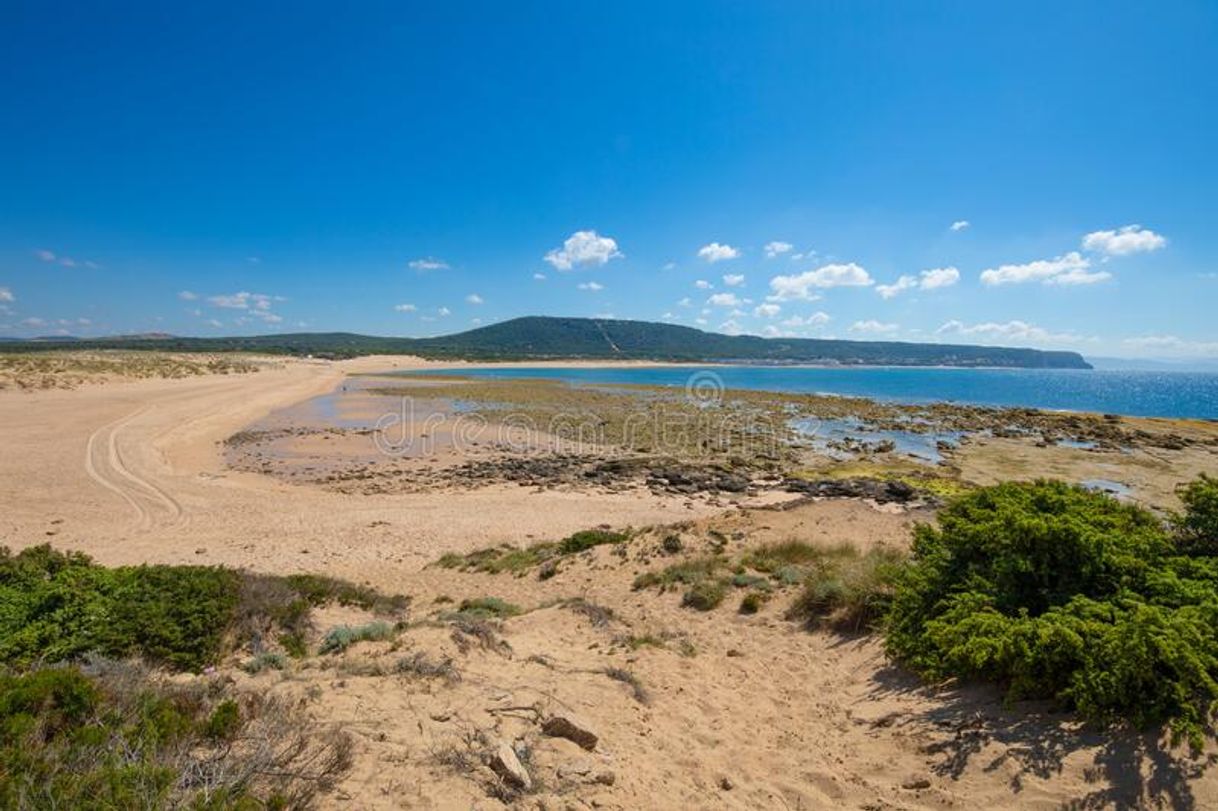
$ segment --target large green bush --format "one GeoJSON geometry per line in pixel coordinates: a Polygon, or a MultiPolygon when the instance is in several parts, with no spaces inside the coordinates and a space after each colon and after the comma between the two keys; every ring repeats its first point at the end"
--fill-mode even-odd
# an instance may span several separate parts
{"type": "Polygon", "coordinates": [[[238,600],[239,580],[236,572],[214,567],[180,566],[100,567],[80,553],[59,553],[45,545],[13,554],[0,548],[0,661],[21,665],[40,660],[59,662],[93,650],[115,658],[139,654],[177,669],[198,669],[215,661],[223,634],[229,626],[238,600]]]}
{"type": "Polygon", "coordinates": [[[328,578],[304,575],[284,578],[250,574],[220,567],[190,566],[146,566],[107,568],[96,564],[83,554],[58,552],[45,545],[28,548],[15,555],[0,546],[0,663],[22,667],[35,663],[73,660],[90,651],[114,658],[138,656],[176,670],[199,671],[233,649],[248,643],[257,650],[277,634],[287,649],[302,651],[311,608],[334,601],[392,613],[402,612],[408,601],[403,597],[388,597],[368,588],[328,578]]]}
{"type": "Polygon", "coordinates": [[[1176,521],[1175,535],[1148,511],[1059,481],[1001,484],[965,495],[940,512],[938,527],[920,526],[915,533],[912,563],[900,573],[886,627],[889,653],[929,678],[983,679],[1006,685],[1012,698],[1054,698],[1089,717],[1107,721],[1124,717],[1139,725],[1167,722],[1197,747],[1218,703],[1218,558],[1190,554],[1206,548],[1195,540],[1209,525],[1196,514],[1196,504],[1213,504],[1209,497],[1185,498],[1186,514],[1176,521]]]}

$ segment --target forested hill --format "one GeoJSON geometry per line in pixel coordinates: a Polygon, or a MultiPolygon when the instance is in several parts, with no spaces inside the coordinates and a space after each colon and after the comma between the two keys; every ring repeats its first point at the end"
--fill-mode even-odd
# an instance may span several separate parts
{"type": "Polygon", "coordinates": [[[636,321],[579,318],[523,317],[451,335],[418,339],[368,336],[349,333],[303,333],[229,338],[194,338],[163,336],[6,342],[0,345],[9,350],[51,349],[55,347],[149,349],[188,351],[249,351],[330,357],[347,357],[372,354],[413,354],[431,358],[502,359],[639,359],[685,361],[770,363],[833,363],[847,365],[925,365],[1087,369],[1092,367],[1077,352],[948,344],[731,336],[670,324],[636,321]]]}

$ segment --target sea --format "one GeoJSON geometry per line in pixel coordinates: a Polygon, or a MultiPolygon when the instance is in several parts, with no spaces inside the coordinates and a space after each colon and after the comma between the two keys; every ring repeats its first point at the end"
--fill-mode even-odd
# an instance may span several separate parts
{"type": "Polygon", "coordinates": [[[573,384],[640,384],[686,388],[694,396],[705,397],[717,388],[853,396],[903,403],[948,402],[977,405],[1104,413],[1150,417],[1218,419],[1218,372],[943,368],[939,367],[833,367],[710,365],[706,366],[560,367],[474,367],[422,373],[494,378],[524,378],[558,380],[573,384]]]}

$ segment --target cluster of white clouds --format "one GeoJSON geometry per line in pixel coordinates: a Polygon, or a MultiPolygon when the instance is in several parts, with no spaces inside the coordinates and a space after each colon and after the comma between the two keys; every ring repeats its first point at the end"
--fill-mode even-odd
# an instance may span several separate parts
{"type": "Polygon", "coordinates": [[[59,264],[61,266],[69,268],[74,268],[81,266],[91,269],[97,269],[101,266],[92,260],[77,260],[69,256],[58,255],[53,251],[46,249],[39,249],[34,252],[34,255],[43,262],[59,264]]]}
{"type": "Polygon", "coordinates": [[[724,285],[730,287],[734,287],[743,285],[745,281],[745,276],[742,274],[725,274],[722,278],[724,285]]]}
{"type": "Polygon", "coordinates": [[[958,320],[951,320],[944,323],[935,331],[936,335],[957,335],[981,343],[988,343],[992,341],[1006,342],[1017,341],[1034,344],[1076,344],[1088,340],[1074,333],[1065,332],[1055,333],[1043,328],[1021,320],[1012,320],[1005,322],[984,322],[972,324],[966,324],[958,320]]]}
{"type": "Polygon", "coordinates": [[[17,299],[8,287],[0,287],[0,303],[14,303],[17,299]]]}
{"type": "Polygon", "coordinates": [[[1100,253],[1110,256],[1121,256],[1134,253],[1156,251],[1166,246],[1167,240],[1162,236],[1137,224],[1132,224],[1113,230],[1103,230],[1089,233],[1083,238],[1082,247],[1086,250],[1100,253]]]}
{"type": "Polygon", "coordinates": [[[727,244],[722,244],[718,242],[712,242],[698,249],[697,256],[710,263],[735,259],[739,258],[742,254],[740,250],[727,244]]]}
{"type": "MultiPolygon", "coordinates": [[[[1022,264],[1008,264],[982,271],[980,278],[983,284],[990,286],[1036,282],[1048,285],[1072,286],[1093,284],[1111,279],[1113,274],[1105,270],[1092,270],[1092,258],[1076,250],[1050,259],[1038,260],[1022,264]]],[[[1110,258],[1159,250],[1167,245],[1166,237],[1135,224],[1116,229],[1090,232],[1083,237],[1081,245],[1083,251],[1099,256],[1102,263],[1110,258]]]]}
{"type": "Polygon", "coordinates": [[[613,238],[600,236],[595,230],[576,231],[562,243],[562,247],[551,250],[543,257],[545,261],[559,271],[568,271],[583,265],[601,266],[616,258],[620,258],[624,255],[619,251],[617,243],[613,238]]]}
{"type": "Polygon", "coordinates": [[[876,291],[885,299],[893,298],[902,292],[909,289],[934,290],[955,285],[960,279],[960,273],[956,267],[945,267],[924,270],[918,276],[902,275],[892,284],[876,286],[876,291]]]}
{"type": "Polygon", "coordinates": [[[857,287],[874,285],[874,281],[864,268],[854,263],[830,264],[798,274],[774,276],[769,283],[771,294],[768,300],[775,301],[804,300],[816,300],[821,297],[817,290],[841,287],[857,287]]]}
{"type": "Polygon", "coordinates": [[[776,240],[768,243],[763,247],[764,255],[770,259],[776,258],[793,250],[794,244],[784,241],[776,240]]]}
{"type": "Polygon", "coordinates": [[[432,257],[425,257],[410,261],[408,265],[410,268],[420,272],[449,269],[450,266],[443,260],[432,257]]]}
{"type": "Polygon", "coordinates": [[[1172,355],[1218,356],[1218,341],[1194,341],[1182,339],[1173,335],[1148,335],[1123,339],[1122,344],[1138,351],[1150,351],[1161,354],[1172,355]]]}
{"type": "Polygon", "coordinates": [[[577,284],[577,289],[592,292],[598,292],[604,289],[604,286],[594,281],[577,284]]]}
{"type": "Polygon", "coordinates": [[[1104,271],[1091,271],[1091,261],[1075,250],[1065,254],[1048,260],[1037,260],[1023,264],[1007,264],[981,271],[980,278],[983,284],[990,286],[1036,282],[1051,285],[1081,285],[1097,283],[1111,278],[1111,273],[1104,271]]]}
{"type": "Polygon", "coordinates": [[[849,331],[857,333],[889,334],[898,331],[900,328],[899,324],[882,322],[873,319],[855,321],[849,328],[849,331]]]}

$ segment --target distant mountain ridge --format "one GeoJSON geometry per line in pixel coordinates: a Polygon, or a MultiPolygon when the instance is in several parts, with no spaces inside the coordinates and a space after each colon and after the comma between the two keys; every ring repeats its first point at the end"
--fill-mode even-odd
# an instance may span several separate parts
{"type": "MultiPolygon", "coordinates": [[[[412,354],[430,358],[484,360],[601,359],[758,363],[1090,369],[1090,364],[1077,352],[969,345],[800,338],[762,338],[757,336],[711,333],[680,325],[628,320],[526,316],[446,336],[426,338],[375,337],[350,333],[306,333],[220,338],[149,336],[65,340],[72,348],[129,348],[180,351],[241,351],[329,357],[350,357],[374,354],[412,354]]],[[[20,351],[39,351],[55,347],[55,340],[16,343],[20,351]]]]}

